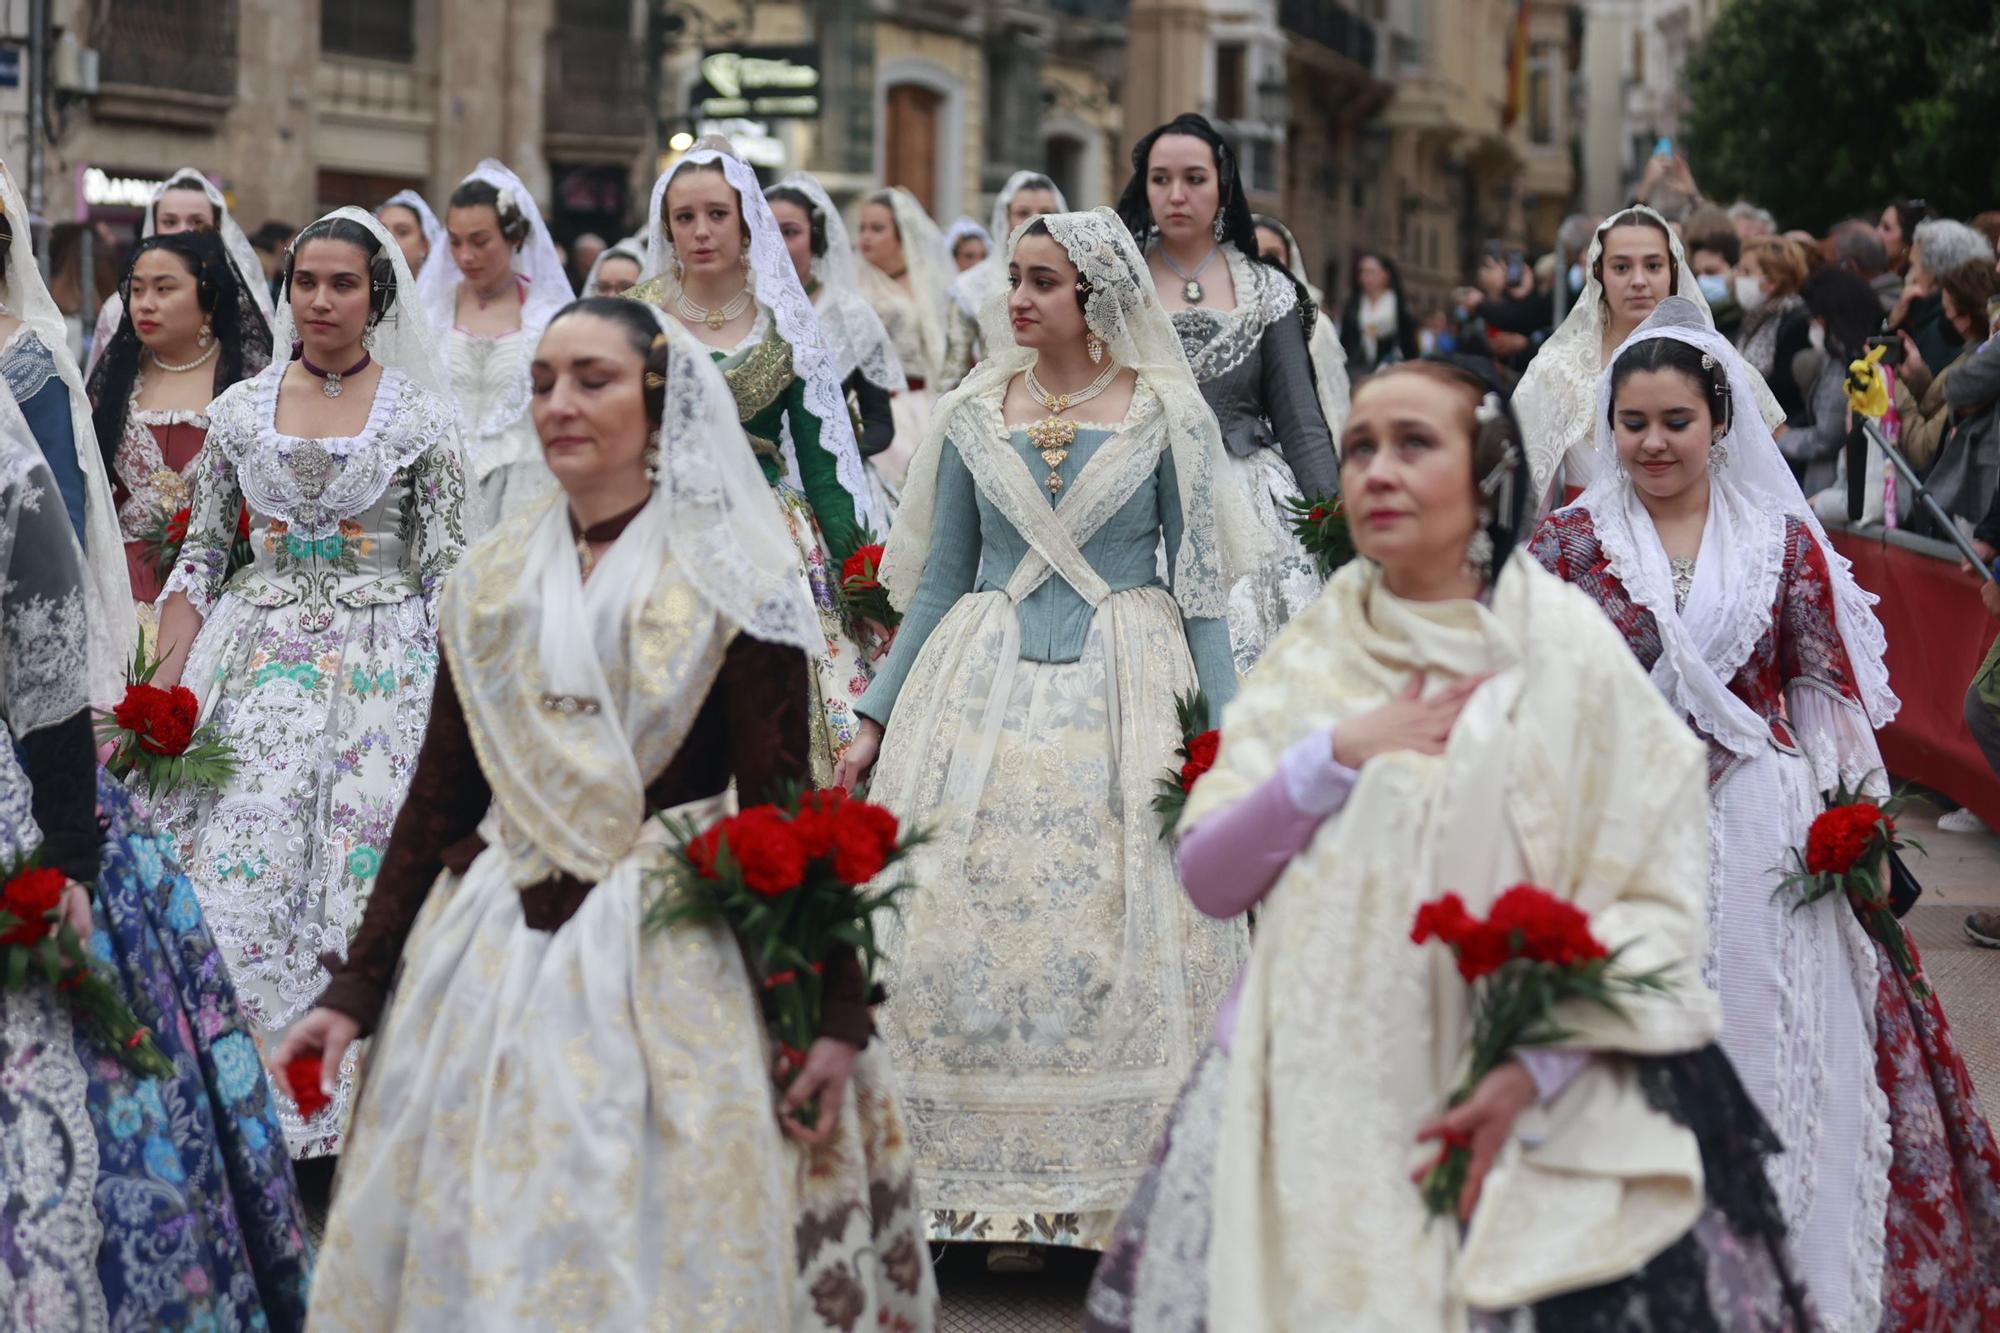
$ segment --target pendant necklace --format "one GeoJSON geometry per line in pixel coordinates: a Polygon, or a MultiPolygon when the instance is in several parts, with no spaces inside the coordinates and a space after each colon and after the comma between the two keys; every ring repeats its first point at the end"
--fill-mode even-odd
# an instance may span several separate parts
{"type": "Polygon", "coordinates": [[[518,291],[523,280],[516,274],[513,281],[503,285],[490,295],[477,290],[473,291],[478,307],[482,310],[488,308],[491,303],[498,300],[502,294],[510,290],[518,291]]]}
{"type": "Polygon", "coordinates": [[[155,352],[148,348],[146,354],[157,369],[167,373],[184,373],[200,368],[214,358],[219,348],[219,340],[213,342],[195,358],[185,363],[169,363],[161,359],[155,352]]]}
{"type": "Polygon", "coordinates": [[[300,350],[298,356],[299,362],[309,373],[323,379],[322,394],[331,400],[340,397],[344,391],[343,380],[364,370],[372,363],[371,354],[365,350],[358,361],[344,370],[332,371],[318,366],[300,350]]]}
{"type": "Polygon", "coordinates": [[[1192,274],[1180,266],[1163,245],[1159,248],[1158,253],[1173,272],[1183,280],[1182,295],[1189,305],[1200,305],[1205,297],[1205,290],[1198,279],[1221,250],[1219,243],[1212,247],[1209,253],[1196,267],[1192,274]]]}
{"type": "Polygon", "coordinates": [[[739,316],[748,306],[751,296],[747,285],[725,303],[713,308],[703,307],[690,300],[683,289],[675,295],[676,310],[680,317],[691,323],[702,323],[714,331],[720,331],[725,325],[739,316]]]}
{"type": "Polygon", "coordinates": [[[1052,414],[1047,418],[1030,424],[1026,429],[1032,445],[1050,470],[1044,484],[1052,497],[1059,494],[1064,485],[1059,469],[1076,437],[1078,428],[1074,421],[1064,419],[1060,414],[1102,395],[1121,368],[1113,361],[1088,386],[1073,393],[1053,394],[1039,382],[1032,368],[1025,372],[1025,384],[1031,396],[1052,414]]]}

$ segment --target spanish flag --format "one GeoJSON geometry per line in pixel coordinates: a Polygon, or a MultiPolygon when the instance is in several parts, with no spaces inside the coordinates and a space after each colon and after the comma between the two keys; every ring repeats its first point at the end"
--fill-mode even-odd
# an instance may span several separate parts
{"type": "Polygon", "coordinates": [[[1507,87],[1503,118],[1503,129],[1509,129],[1516,123],[1526,106],[1528,90],[1529,0],[1516,0],[1514,18],[1508,44],[1507,65],[1507,87]]]}

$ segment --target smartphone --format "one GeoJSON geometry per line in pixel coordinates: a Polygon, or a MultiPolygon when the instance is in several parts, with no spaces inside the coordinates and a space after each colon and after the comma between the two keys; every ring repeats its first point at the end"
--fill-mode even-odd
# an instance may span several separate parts
{"type": "Polygon", "coordinates": [[[1510,289],[1519,285],[1526,273],[1526,266],[1525,259],[1517,253],[1510,253],[1507,260],[1507,285],[1510,289]]]}
{"type": "Polygon", "coordinates": [[[1894,367],[1901,365],[1904,359],[1904,349],[1900,335],[1871,335],[1866,341],[1865,347],[1868,351],[1880,346],[1885,349],[1881,364],[1894,367]]]}
{"type": "Polygon", "coordinates": [[[1673,140],[1667,136],[1661,136],[1656,141],[1653,151],[1653,156],[1660,158],[1671,158],[1674,154],[1673,140]]]}

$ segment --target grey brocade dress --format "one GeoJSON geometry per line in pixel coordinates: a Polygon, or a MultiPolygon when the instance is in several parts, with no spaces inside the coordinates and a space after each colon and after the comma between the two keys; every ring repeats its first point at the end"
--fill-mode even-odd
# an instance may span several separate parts
{"type": "Polygon", "coordinates": [[[1282,502],[1295,496],[1326,497],[1338,492],[1338,465],[1324,415],[1317,401],[1305,330],[1299,319],[1297,288],[1285,274],[1231,249],[1226,253],[1238,301],[1234,311],[1190,309],[1173,312],[1172,319],[1201,391],[1220,424],[1234,480],[1248,497],[1264,542],[1276,555],[1231,589],[1229,624],[1236,670],[1249,672],[1279,628],[1318,595],[1323,582],[1316,565],[1291,532],[1282,502]]]}

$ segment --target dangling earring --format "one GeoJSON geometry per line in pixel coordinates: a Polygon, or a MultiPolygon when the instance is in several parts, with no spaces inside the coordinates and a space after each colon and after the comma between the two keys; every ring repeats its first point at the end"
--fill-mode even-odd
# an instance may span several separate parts
{"type": "Polygon", "coordinates": [[[751,271],[751,258],[747,247],[739,254],[739,268],[742,273],[746,275],[751,271]]]}
{"type": "Polygon", "coordinates": [[[680,284],[684,279],[684,264],[676,252],[672,256],[671,267],[675,281],[680,284]]]}
{"type": "Polygon", "coordinates": [[[372,350],[375,345],[375,328],[372,323],[364,331],[361,340],[364,349],[372,350]]]}
{"type": "Polygon", "coordinates": [[[1483,586],[1491,577],[1494,554],[1493,538],[1483,524],[1477,528],[1467,544],[1463,564],[1464,571],[1478,580],[1483,586]]]}
{"type": "Polygon", "coordinates": [[[215,341],[212,328],[212,322],[205,317],[197,337],[197,346],[205,352],[215,341]]]}
{"type": "Polygon", "coordinates": [[[1086,342],[1087,353],[1093,364],[1101,364],[1105,355],[1106,346],[1104,340],[1093,330],[1087,333],[1086,342]]]}
{"type": "Polygon", "coordinates": [[[1723,438],[1723,432],[1717,432],[1712,442],[1708,460],[1708,466],[1711,472],[1718,471],[1727,466],[1730,456],[1729,449],[1723,438]]]}
{"type": "Polygon", "coordinates": [[[1212,232],[1214,240],[1219,244],[1225,239],[1227,232],[1224,214],[1224,208],[1219,204],[1212,223],[1212,232]]]}
{"type": "Polygon", "coordinates": [[[642,452],[642,461],[649,483],[657,480],[660,469],[660,431],[656,428],[649,432],[645,446],[642,452]]]}

